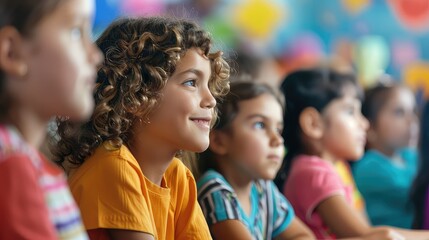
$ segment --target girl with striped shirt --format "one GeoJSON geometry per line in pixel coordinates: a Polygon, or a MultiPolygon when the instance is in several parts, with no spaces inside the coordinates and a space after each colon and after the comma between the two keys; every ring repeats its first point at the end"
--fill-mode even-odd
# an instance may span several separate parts
{"type": "Polygon", "coordinates": [[[200,170],[203,174],[197,183],[198,191],[198,199],[214,239],[313,239],[312,235],[308,228],[297,219],[291,206],[284,196],[280,193],[272,181],[281,165],[284,153],[283,140],[281,133],[283,122],[283,98],[273,89],[265,85],[249,82],[237,82],[231,84],[231,91],[219,105],[219,118],[210,134],[210,148],[200,156],[200,170]]]}

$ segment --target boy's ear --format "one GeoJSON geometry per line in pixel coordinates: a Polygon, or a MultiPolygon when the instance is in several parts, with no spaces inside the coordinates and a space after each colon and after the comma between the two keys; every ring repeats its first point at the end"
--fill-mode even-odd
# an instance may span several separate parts
{"type": "Polygon", "coordinates": [[[209,137],[210,143],[209,147],[212,152],[218,155],[223,155],[227,153],[227,146],[225,133],[221,131],[213,130],[210,133],[209,137]]]}
{"type": "Polygon", "coordinates": [[[22,44],[23,42],[21,34],[14,28],[9,26],[5,26],[7,27],[0,28],[0,69],[7,75],[18,77],[24,77],[28,71],[28,67],[24,60],[22,56],[22,44]]]}
{"type": "Polygon", "coordinates": [[[299,122],[302,132],[307,136],[313,139],[320,139],[323,135],[324,127],[323,120],[320,113],[314,108],[312,107],[306,107],[301,113],[299,118],[299,122]]]}

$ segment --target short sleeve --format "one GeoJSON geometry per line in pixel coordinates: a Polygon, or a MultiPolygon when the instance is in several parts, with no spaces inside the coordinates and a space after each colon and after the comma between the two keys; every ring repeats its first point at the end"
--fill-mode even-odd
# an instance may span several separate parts
{"type": "Polygon", "coordinates": [[[273,232],[272,236],[275,237],[287,229],[291,223],[295,215],[294,211],[291,205],[288,201],[284,196],[284,195],[280,193],[278,189],[271,180],[268,185],[272,195],[273,206],[273,232]]]}
{"type": "MultiPolygon", "coordinates": [[[[74,196],[81,210],[83,220],[87,229],[108,228],[122,229],[140,231],[155,235],[155,229],[150,209],[148,205],[149,199],[143,175],[139,173],[139,168],[113,152],[114,153],[97,156],[91,160],[94,166],[81,169],[82,176],[72,176],[71,183],[71,188],[74,196]]],[[[86,166],[82,165],[81,168],[86,166]]]]}
{"type": "Polygon", "coordinates": [[[0,199],[0,211],[1,215],[0,222],[0,239],[57,239],[56,233],[52,222],[50,221],[49,214],[44,198],[44,194],[38,183],[37,173],[29,159],[24,155],[17,155],[0,160],[0,188],[2,192],[0,199]]]}
{"type": "Polygon", "coordinates": [[[175,239],[181,240],[196,239],[211,239],[209,228],[197,200],[197,191],[195,179],[189,169],[179,160],[174,159],[172,164],[177,165],[173,168],[168,170],[166,173],[172,184],[175,184],[175,187],[171,186],[171,188],[177,190],[175,222],[176,222],[175,239]]]}
{"type": "Polygon", "coordinates": [[[346,195],[342,181],[336,173],[334,169],[324,165],[321,164],[317,165],[309,165],[304,168],[298,169],[291,174],[288,179],[287,187],[293,186],[293,189],[286,189],[286,198],[291,194],[294,198],[294,207],[304,213],[307,220],[311,222],[312,215],[316,207],[324,200],[335,195],[346,195]],[[301,188],[305,188],[304,190],[300,190],[301,188]]]}
{"type": "Polygon", "coordinates": [[[201,179],[198,183],[198,199],[207,222],[209,226],[213,225],[213,224],[227,220],[240,220],[239,206],[237,197],[231,188],[226,184],[221,175],[213,171],[208,171],[201,179]]]}

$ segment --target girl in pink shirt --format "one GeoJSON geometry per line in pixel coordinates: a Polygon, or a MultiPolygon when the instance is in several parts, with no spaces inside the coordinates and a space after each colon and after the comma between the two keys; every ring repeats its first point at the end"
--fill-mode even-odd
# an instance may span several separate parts
{"type": "Polygon", "coordinates": [[[368,121],[361,115],[361,91],[353,75],[341,73],[328,69],[311,69],[296,71],[287,76],[281,87],[286,97],[286,111],[284,119],[285,125],[283,134],[287,151],[284,168],[280,172],[279,178],[286,179],[283,192],[290,201],[295,210],[297,216],[311,228],[318,239],[335,239],[339,238],[356,239],[429,239],[429,232],[404,230],[387,227],[371,227],[367,221],[352,206],[352,196],[353,189],[345,186],[334,168],[334,162],[359,159],[364,151],[368,121]]]}

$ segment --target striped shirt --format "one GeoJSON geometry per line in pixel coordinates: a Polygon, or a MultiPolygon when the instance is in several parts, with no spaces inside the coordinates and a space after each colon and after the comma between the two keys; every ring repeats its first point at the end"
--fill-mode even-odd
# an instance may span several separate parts
{"type": "Polygon", "coordinates": [[[198,199],[209,226],[227,220],[240,220],[247,228],[254,239],[270,239],[274,238],[287,229],[289,225],[294,217],[294,212],[288,201],[278,190],[272,181],[260,180],[253,182],[251,192],[251,212],[250,216],[244,212],[233,189],[224,177],[219,173],[213,170],[209,170],[201,177],[197,184],[198,190],[198,199]]]}
{"type": "MultiPolygon", "coordinates": [[[[46,235],[44,238],[41,233],[40,239],[51,239],[48,235],[52,231],[57,239],[84,240],[88,238],[80,217],[80,213],[68,188],[66,177],[62,171],[42,157],[40,153],[24,141],[13,127],[0,125],[0,173],[11,172],[11,169],[23,166],[30,166],[31,171],[25,172],[35,176],[36,186],[30,199],[9,199],[9,208],[21,209],[25,208],[29,210],[28,215],[31,216],[37,212],[40,216],[40,221],[43,222],[46,210],[50,222],[48,226],[44,226],[46,235]],[[33,208],[40,205],[31,202],[31,199],[43,199],[45,206],[41,206],[42,210],[33,208]],[[24,204],[28,204],[28,206],[22,206],[17,203],[24,204]],[[28,161],[22,163],[23,159],[28,161]],[[48,230],[53,228],[53,231],[48,230]],[[36,196],[40,194],[43,196],[36,196]]],[[[21,237],[31,226],[36,228],[42,226],[38,223],[32,222],[25,222],[18,222],[10,225],[17,228],[14,230],[8,230],[0,233],[0,236],[21,237]]],[[[22,180],[22,178],[27,180],[32,178],[20,176],[9,176],[7,180],[14,183],[26,184],[27,182],[22,180]]],[[[12,211],[8,211],[9,217],[16,217],[16,212],[12,211]]],[[[9,192],[19,192],[19,189],[9,189],[9,192]]],[[[0,182],[0,187],[7,188],[7,186],[0,182]]],[[[10,221],[21,220],[23,218],[15,218],[10,221]]],[[[6,177],[7,174],[2,174],[1,178],[6,177]]],[[[28,236],[32,239],[39,239],[32,236],[28,236]]],[[[6,211],[3,205],[0,209],[6,211]]],[[[1,191],[5,190],[0,188],[1,191]]]]}

